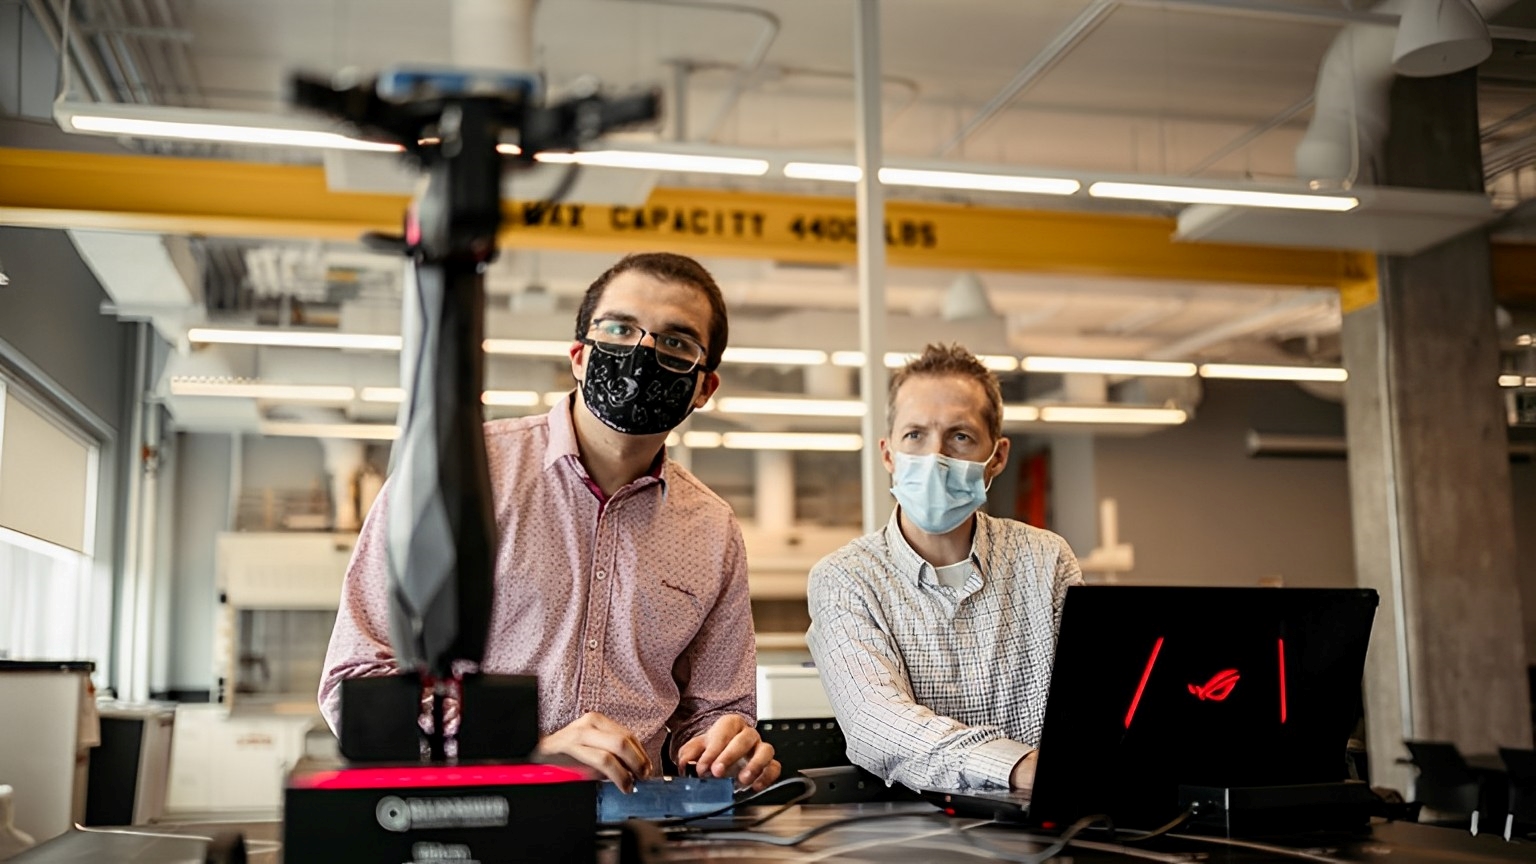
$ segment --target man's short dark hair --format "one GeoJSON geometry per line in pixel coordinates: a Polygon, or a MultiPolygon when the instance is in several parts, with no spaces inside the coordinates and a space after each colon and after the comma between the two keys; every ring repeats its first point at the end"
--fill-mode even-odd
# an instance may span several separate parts
{"type": "Polygon", "coordinates": [[[928,344],[921,354],[893,373],[889,380],[887,415],[889,432],[894,432],[896,397],[901,386],[911,378],[921,376],[952,376],[972,380],[980,385],[986,397],[986,403],[983,410],[983,419],[995,442],[1002,437],[1002,401],[999,382],[995,374],[984,366],[974,355],[961,345],[928,344]]]}
{"type": "Polygon", "coordinates": [[[680,254],[661,252],[627,254],[597,278],[586,291],[577,315],[575,334],[577,341],[585,338],[591,326],[592,318],[608,284],[619,274],[634,271],[667,282],[684,284],[700,291],[708,300],[711,310],[703,368],[710,373],[718,367],[728,342],[728,327],[726,306],[720,289],[710,273],[694,259],[680,254]]]}

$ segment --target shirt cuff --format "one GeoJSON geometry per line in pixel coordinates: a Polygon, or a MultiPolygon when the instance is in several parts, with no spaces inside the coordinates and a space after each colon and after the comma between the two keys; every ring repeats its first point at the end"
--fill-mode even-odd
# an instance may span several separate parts
{"type": "Polygon", "coordinates": [[[1014,740],[1003,738],[984,743],[967,752],[961,778],[967,786],[997,786],[1005,789],[1009,788],[1013,768],[1035,748],[1014,740]]]}

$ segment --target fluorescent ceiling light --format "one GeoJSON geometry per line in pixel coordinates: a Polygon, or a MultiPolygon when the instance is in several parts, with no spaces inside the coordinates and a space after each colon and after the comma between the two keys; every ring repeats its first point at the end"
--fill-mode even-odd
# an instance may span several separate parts
{"type": "Polygon", "coordinates": [[[402,337],[377,334],[344,333],[331,331],[273,330],[249,330],[202,328],[191,328],[187,335],[190,342],[209,344],[233,344],[282,347],[297,347],[395,351],[402,350],[402,337]]]}
{"type": "Polygon", "coordinates": [[[789,162],[783,166],[782,173],[786,178],[851,183],[858,182],[862,176],[861,168],[853,165],[825,163],[789,162]]]}
{"type": "Polygon", "coordinates": [[[881,183],[891,185],[1048,195],[1073,195],[1081,188],[1081,183],[1075,179],[980,173],[940,170],[924,170],[884,167],[879,172],[881,183]]]}
{"type": "Polygon", "coordinates": [[[539,406],[541,399],[540,393],[532,391],[487,390],[482,393],[482,403],[491,406],[529,407],[539,406]]]}
{"type": "Polygon", "coordinates": [[[598,150],[568,153],[554,152],[535,153],[534,160],[549,164],[575,164],[587,166],[750,176],[762,176],[769,170],[769,162],[763,159],[644,151],[616,150],[598,150]]]}
{"type": "Polygon", "coordinates": [[[743,348],[727,347],[722,356],[723,361],[731,363],[785,365],[814,366],[826,363],[829,355],[824,351],[804,349],[743,348]]]}
{"type": "Polygon", "coordinates": [[[1008,422],[1029,422],[1038,420],[1040,412],[1036,406],[1023,404],[1010,405],[1006,404],[1003,407],[1003,421],[1008,422]]]}
{"type": "Polygon", "coordinates": [[[1177,425],[1187,421],[1187,414],[1183,410],[1170,408],[1149,408],[1110,406],[1075,406],[1060,405],[1041,407],[1040,418],[1044,422],[1148,424],[1177,425]]]}
{"type": "MultiPolygon", "coordinates": [[[[987,368],[996,371],[1013,371],[1018,369],[1018,359],[1003,355],[976,355],[978,361],[987,368]]],[[[845,351],[834,351],[831,356],[832,365],[846,367],[863,367],[865,354],[861,351],[845,351]]],[[[898,368],[919,357],[917,353],[903,352],[885,352],[884,363],[889,368],[898,368]]]]}
{"type": "Polygon", "coordinates": [[[1351,197],[1214,188],[1191,186],[1099,181],[1089,186],[1088,193],[1091,197],[1189,204],[1209,204],[1341,212],[1353,209],[1359,205],[1358,199],[1351,197]]]}
{"type": "Polygon", "coordinates": [[[703,431],[690,431],[683,434],[682,439],[683,446],[698,449],[717,448],[721,446],[722,436],[719,432],[703,431]]]}
{"type": "Polygon", "coordinates": [[[728,449],[779,450],[857,451],[862,447],[862,436],[854,433],[779,433],[757,432],[727,432],[722,437],[722,445],[728,449]]]}
{"type": "Polygon", "coordinates": [[[63,118],[73,131],[100,134],[147,138],[206,141],[267,146],[287,146],[375,152],[401,152],[403,148],[395,144],[367,141],[328,131],[135,118],[74,114],[63,118]]]}
{"type": "MultiPolygon", "coordinates": [[[[1082,187],[1076,179],[971,172],[883,167],[878,174],[883,185],[1056,195],[1073,195],[1082,187]]],[[[788,162],[781,171],[786,178],[838,182],[858,182],[863,176],[858,166],[832,163],[788,162]]]]}
{"type": "Polygon", "coordinates": [[[330,438],[373,440],[393,440],[399,436],[399,429],[391,424],[327,423],[292,422],[287,421],[263,421],[259,427],[260,434],[275,436],[330,438]]]}
{"type": "Polygon", "coordinates": [[[800,416],[843,417],[862,417],[865,413],[865,404],[856,400],[845,400],[767,397],[762,398],[746,397],[718,397],[718,411],[728,413],[800,416]]]}
{"type": "Polygon", "coordinates": [[[986,368],[995,372],[1010,372],[1018,370],[1020,365],[1019,360],[1013,356],[995,355],[976,355],[979,362],[986,368]]]}
{"type": "Polygon", "coordinates": [[[276,401],[351,402],[355,397],[354,387],[346,386],[276,384],[259,382],[206,380],[182,378],[172,378],[170,385],[171,394],[179,396],[195,396],[249,398],[276,401]]]}
{"type": "Polygon", "coordinates": [[[1194,377],[1198,372],[1194,363],[1111,359],[1060,357],[1030,357],[1022,358],[1021,367],[1025,372],[1070,374],[1074,373],[1160,377],[1194,377]]]}
{"type": "Polygon", "coordinates": [[[392,403],[402,403],[406,394],[404,388],[394,387],[363,387],[360,393],[361,400],[367,402],[392,403]]]}
{"type": "Polygon", "coordinates": [[[1523,376],[1516,374],[1503,374],[1498,377],[1498,383],[1500,387],[1512,388],[1521,387],[1524,382],[1523,376]]]}
{"type": "Polygon", "coordinates": [[[1258,380],[1342,382],[1348,379],[1346,370],[1339,367],[1318,367],[1213,363],[1200,365],[1199,372],[1202,377],[1212,378],[1258,380]]]}
{"type": "Polygon", "coordinates": [[[1516,345],[1522,347],[1531,346],[1533,342],[1533,338],[1531,334],[1520,334],[1516,339],[1516,345]]]}
{"type": "Polygon", "coordinates": [[[573,341],[505,339],[489,338],[483,341],[483,351],[488,354],[525,356],[568,357],[573,341]]]}

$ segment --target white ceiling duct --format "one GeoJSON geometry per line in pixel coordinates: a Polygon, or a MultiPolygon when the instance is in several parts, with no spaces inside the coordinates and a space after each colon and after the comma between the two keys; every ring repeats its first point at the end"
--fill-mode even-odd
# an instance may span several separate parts
{"type": "MultiPolygon", "coordinates": [[[[1344,185],[1370,181],[1370,164],[1385,138],[1389,125],[1390,88],[1395,75],[1393,63],[1399,29],[1364,23],[1342,27],[1325,55],[1318,73],[1312,121],[1295,154],[1297,176],[1305,180],[1344,185]]],[[[1414,33],[1426,34],[1417,40],[1421,46],[1434,40],[1428,33],[1432,25],[1420,16],[1427,14],[1432,22],[1434,9],[1415,10],[1415,4],[1426,2],[1433,6],[1441,0],[1384,0],[1371,11],[1402,16],[1414,33]]],[[[1485,21],[1511,5],[1514,0],[1473,0],[1477,11],[1485,21]]],[[[1463,37],[1453,33],[1443,37],[1454,43],[1463,37]]],[[[1410,69],[1422,67],[1410,58],[1410,69]]]]}

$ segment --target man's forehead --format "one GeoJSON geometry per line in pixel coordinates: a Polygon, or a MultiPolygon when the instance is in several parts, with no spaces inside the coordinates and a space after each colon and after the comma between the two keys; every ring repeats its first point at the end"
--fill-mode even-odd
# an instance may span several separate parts
{"type": "Polygon", "coordinates": [[[605,288],[594,312],[594,319],[614,314],[637,318],[658,317],[691,322],[707,322],[710,312],[708,299],[702,290],[686,283],[664,280],[641,273],[626,272],[615,277],[605,288]]]}
{"type": "Polygon", "coordinates": [[[894,425],[938,425],[947,426],[962,425],[983,426],[987,402],[985,393],[978,382],[965,377],[945,375],[941,376],[915,376],[904,382],[897,392],[893,406],[894,425]]]}

